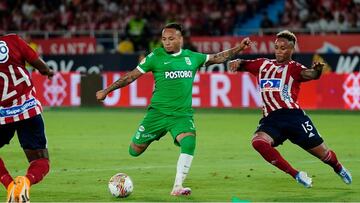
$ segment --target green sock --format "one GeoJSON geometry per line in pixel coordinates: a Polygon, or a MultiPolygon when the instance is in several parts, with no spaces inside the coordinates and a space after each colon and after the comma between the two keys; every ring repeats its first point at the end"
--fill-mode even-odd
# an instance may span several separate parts
{"type": "Polygon", "coordinates": [[[181,139],[180,144],[181,149],[181,153],[184,153],[190,155],[194,155],[195,148],[196,144],[196,137],[191,135],[187,136],[186,136],[181,139]]]}

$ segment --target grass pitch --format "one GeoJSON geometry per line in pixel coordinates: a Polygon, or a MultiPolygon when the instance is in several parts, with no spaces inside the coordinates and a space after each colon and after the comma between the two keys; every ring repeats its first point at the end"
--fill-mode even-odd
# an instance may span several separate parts
{"type": "MultiPolygon", "coordinates": [[[[131,137],[136,130],[145,113],[145,110],[108,109],[97,108],[93,109],[51,109],[44,112],[44,116],[51,160],[51,171],[42,183],[33,186],[30,193],[32,202],[106,202],[129,201],[218,201],[224,202],[235,201],[279,201],[296,202],[300,201],[325,202],[360,201],[360,138],[360,112],[318,111],[308,112],[325,141],[337,154],[339,159],[353,173],[353,185],[345,185],[330,167],[288,141],[278,148],[285,158],[296,168],[308,172],[313,178],[313,188],[305,189],[290,177],[264,161],[258,153],[252,149],[250,141],[261,114],[259,110],[196,110],[195,121],[197,128],[197,144],[195,157],[185,185],[192,188],[193,194],[189,197],[173,197],[169,195],[175,175],[176,164],[180,149],[173,144],[171,136],[167,135],[158,142],[154,142],[142,156],[135,158],[128,155],[128,146],[131,137]],[[119,172],[124,172],[130,175],[134,183],[134,192],[128,198],[120,199],[112,197],[108,191],[107,184],[110,177],[119,172]]],[[[0,154],[13,176],[26,174],[27,162],[15,136],[11,143],[0,150],[0,154]]],[[[2,186],[0,192],[0,201],[5,200],[6,192],[2,186]]]]}

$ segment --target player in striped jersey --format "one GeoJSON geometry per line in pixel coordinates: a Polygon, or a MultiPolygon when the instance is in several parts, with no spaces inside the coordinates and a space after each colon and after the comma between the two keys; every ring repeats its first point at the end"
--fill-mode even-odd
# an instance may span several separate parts
{"type": "Polygon", "coordinates": [[[337,159],[335,152],[328,148],[310,119],[300,107],[297,102],[298,95],[301,83],[312,80],[319,79],[321,75],[323,64],[315,62],[311,68],[307,68],[299,63],[291,59],[296,42],[296,35],[286,30],[277,34],[275,45],[275,60],[261,58],[253,60],[234,60],[229,63],[229,67],[231,71],[247,71],[254,75],[257,79],[262,99],[264,104],[263,109],[264,116],[261,120],[252,140],[252,145],[263,157],[267,161],[290,175],[300,183],[306,187],[312,187],[312,179],[308,176],[306,172],[296,170],[285,160],[275,148],[288,139],[293,143],[301,147],[327,164],[330,165],[346,184],[350,184],[352,180],[351,174],[337,159]]]}
{"type": "Polygon", "coordinates": [[[28,62],[42,74],[51,78],[54,74],[47,65],[29,45],[17,35],[13,34],[0,36],[0,130],[0,148],[9,143],[16,131],[18,136],[19,142],[25,153],[30,165],[25,176],[18,176],[14,180],[7,170],[1,156],[0,159],[0,182],[4,185],[7,190],[7,202],[28,202],[30,185],[35,184],[42,180],[49,170],[49,159],[43,121],[41,116],[42,108],[40,103],[35,96],[35,89],[29,73],[25,67],[25,62],[28,62]]]}

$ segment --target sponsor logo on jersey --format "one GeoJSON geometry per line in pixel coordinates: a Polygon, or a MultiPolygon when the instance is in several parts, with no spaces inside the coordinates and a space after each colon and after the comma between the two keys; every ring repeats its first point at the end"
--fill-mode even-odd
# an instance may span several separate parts
{"type": "Polygon", "coordinates": [[[144,138],[151,138],[156,137],[156,135],[152,134],[142,134],[141,137],[144,138]]]}
{"type": "Polygon", "coordinates": [[[18,115],[24,112],[25,111],[35,107],[37,104],[36,100],[34,98],[30,98],[32,99],[27,100],[24,104],[16,106],[5,108],[0,108],[0,117],[9,117],[18,115]]]}
{"type": "Polygon", "coordinates": [[[8,60],[9,56],[9,50],[5,41],[0,41],[0,63],[4,63],[8,60]]]}
{"type": "Polygon", "coordinates": [[[288,89],[288,85],[284,85],[284,87],[282,91],[282,97],[285,99],[283,100],[287,100],[290,101],[291,99],[289,95],[288,89]]]}
{"type": "Polygon", "coordinates": [[[166,71],[165,74],[165,78],[168,79],[186,78],[192,78],[193,76],[193,72],[189,70],[190,71],[166,71]]]}
{"type": "Polygon", "coordinates": [[[260,82],[260,87],[262,91],[280,91],[280,89],[281,79],[261,79],[260,82]]]}
{"type": "Polygon", "coordinates": [[[135,138],[137,139],[141,139],[140,138],[141,133],[140,132],[136,132],[135,138]]]}

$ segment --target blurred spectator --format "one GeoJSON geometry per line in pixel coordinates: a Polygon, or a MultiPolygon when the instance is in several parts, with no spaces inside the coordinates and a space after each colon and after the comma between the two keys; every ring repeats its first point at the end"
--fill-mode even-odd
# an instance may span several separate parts
{"type": "Polygon", "coordinates": [[[320,19],[319,19],[318,23],[319,21],[320,29],[323,31],[327,31],[331,32],[336,31],[337,27],[337,25],[332,14],[330,12],[326,12],[324,17],[320,19]]]}
{"type": "Polygon", "coordinates": [[[149,42],[148,49],[149,52],[151,52],[155,49],[161,47],[162,47],[162,45],[161,41],[157,35],[153,35],[149,42]]]}
{"type": "Polygon", "coordinates": [[[136,51],[145,50],[146,50],[148,44],[147,40],[150,36],[149,30],[148,29],[147,20],[144,18],[139,14],[135,14],[135,16],[129,20],[129,21],[126,26],[126,34],[134,44],[135,48],[136,51]]]}
{"type": "Polygon", "coordinates": [[[264,29],[268,28],[272,28],[274,27],[274,23],[272,22],[268,16],[268,14],[269,13],[265,12],[263,14],[262,20],[260,24],[260,27],[264,29]]]}
{"type": "Polygon", "coordinates": [[[342,14],[340,14],[338,18],[337,24],[338,28],[342,31],[346,31],[349,27],[349,23],[345,20],[345,16],[342,14]]]}
{"type": "Polygon", "coordinates": [[[183,47],[184,49],[188,49],[192,51],[197,52],[197,49],[195,45],[191,42],[190,36],[191,35],[187,34],[184,36],[183,47]]]}
{"type": "Polygon", "coordinates": [[[38,44],[33,41],[30,35],[27,34],[23,36],[23,38],[34,51],[38,52],[38,44]]]}
{"type": "Polygon", "coordinates": [[[126,37],[126,38],[121,39],[120,43],[118,44],[117,51],[122,54],[129,54],[134,53],[135,49],[134,50],[134,45],[130,39],[126,37]]]}

